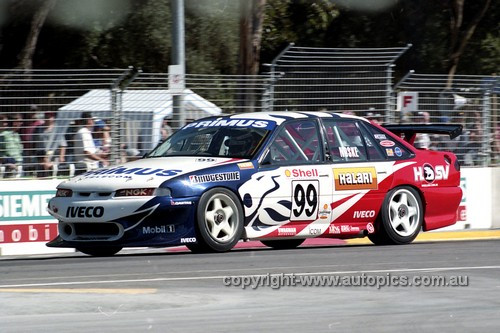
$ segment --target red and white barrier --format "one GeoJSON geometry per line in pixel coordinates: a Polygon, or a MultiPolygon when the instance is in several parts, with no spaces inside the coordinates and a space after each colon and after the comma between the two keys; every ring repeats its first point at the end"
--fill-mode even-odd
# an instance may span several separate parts
{"type": "MultiPolygon", "coordinates": [[[[42,254],[47,253],[74,252],[74,249],[46,248],[45,243],[57,236],[57,221],[50,216],[46,210],[48,200],[55,195],[55,188],[62,180],[12,180],[8,181],[0,181],[0,255],[42,254]]],[[[436,230],[438,231],[474,229],[483,229],[500,228],[500,168],[463,168],[461,184],[464,194],[461,204],[457,212],[458,220],[456,224],[446,228],[436,230]]]]}

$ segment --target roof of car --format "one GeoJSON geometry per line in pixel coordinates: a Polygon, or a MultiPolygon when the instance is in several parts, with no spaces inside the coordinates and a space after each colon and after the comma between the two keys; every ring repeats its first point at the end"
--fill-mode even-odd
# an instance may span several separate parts
{"type": "Polygon", "coordinates": [[[258,112],[242,113],[229,116],[232,119],[254,119],[273,120],[279,123],[289,119],[312,118],[320,117],[321,118],[342,118],[359,119],[364,121],[368,121],[367,119],[360,117],[348,114],[329,112],[307,112],[285,111],[275,111],[271,112],[258,112]]]}

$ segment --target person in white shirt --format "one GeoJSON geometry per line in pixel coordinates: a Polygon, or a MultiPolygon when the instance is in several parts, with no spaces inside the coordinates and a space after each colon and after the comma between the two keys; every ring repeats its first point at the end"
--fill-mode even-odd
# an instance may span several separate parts
{"type": "MultiPolygon", "coordinates": [[[[431,145],[431,139],[428,133],[419,133],[416,138],[415,145],[415,147],[422,149],[429,149],[431,145]]],[[[430,114],[427,112],[418,112],[418,115],[422,117],[418,119],[418,122],[425,124],[430,124],[430,114]]]]}
{"type": "Polygon", "coordinates": [[[84,112],[80,120],[80,124],[81,128],[75,133],[74,140],[74,146],[73,151],[75,159],[75,162],[82,162],[86,164],[88,170],[98,168],[100,161],[102,166],[108,166],[109,164],[108,160],[100,153],[98,151],[95,145],[93,136],[91,131],[94,129],[94,120],[89,112],[84,112]]]}

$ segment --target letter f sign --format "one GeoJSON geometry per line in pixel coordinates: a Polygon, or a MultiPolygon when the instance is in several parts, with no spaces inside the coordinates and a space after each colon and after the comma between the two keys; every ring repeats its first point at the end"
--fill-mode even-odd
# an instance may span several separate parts
{"type": "Polygon", "coordinates": [[[406,108],[406,106],[410,105],[412,102],[413,96],[409,95],[404,95],[403,98],[403,107],[406,108]]]}

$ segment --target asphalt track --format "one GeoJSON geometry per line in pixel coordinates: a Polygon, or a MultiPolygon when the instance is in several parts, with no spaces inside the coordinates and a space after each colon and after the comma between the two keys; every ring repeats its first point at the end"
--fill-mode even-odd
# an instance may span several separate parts
{"type": "Polygon", "coordinates": [[[0,258],[0,332],[142,332],[268,332],[498,332],[500,325],[500,230],[486,232],[436,233],[424,234],[412,245],[378,247],[366,244],[362,240],[310,242],[295,250],[272,250],[249,242],[225,254],[192,254],[181,248],[167,249],[136,249],[123,251],[111,258],[94,258],[77,253],[23,257],[9,256],[0,258]],[[292,278],[330,278],[330,286],[290,286],[292,278]],[[395,281],[428,282],[436,278],[449,284],[438,286],[395,286],[395,281]],[[260,285],[242,288],[241,283],[253,280],[260,285]],[[455,279],[459,278],[461,286],[450,286],[455,279]],[[240,283],[236,286],[226,286],[229,282],[240,283]]]}

